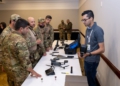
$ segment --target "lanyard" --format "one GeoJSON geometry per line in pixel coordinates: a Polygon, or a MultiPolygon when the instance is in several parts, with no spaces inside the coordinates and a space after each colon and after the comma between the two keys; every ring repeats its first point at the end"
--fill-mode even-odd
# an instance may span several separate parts
{"type": "Polygon", "coordinates": [[[88,37],[88,43],[90,43],[90,39],[93,31],[93,29],[92,29],[89,36],[88,37]]]}

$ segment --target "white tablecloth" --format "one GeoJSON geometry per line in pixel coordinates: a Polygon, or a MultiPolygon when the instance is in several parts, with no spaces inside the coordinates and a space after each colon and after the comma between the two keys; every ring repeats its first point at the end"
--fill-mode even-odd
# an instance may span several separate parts
{"type": "MultiPolygon", "coordinates": [[[[65,61],[63,60],[68,60],[68,63],[64,64],[66,65],[70,65],[64,69],[59,67],[55,67],[55,75],[48,76],[45,74],[45,70],[51,67],[45,65],[50,65],[51,63],[50,59],[54,58],[55,56],[50,55],[53,51],[54,50],[49,50],[51,51],[47,52],[47,56],[43,56],[35,67],[34,70],[38,73],[42,75],[43,80],[40,79],[42,78],[38,78],[32,77],[29,75],[25,81],[23,82],[22,86],[64,86],[65,82],[65,80],[66,74],[62,74],[61,72],[69,73],[69,75],[77,75],[80,76],[82,75],[79,62],[79,59],[75,59],[78,58],[77,54],[73,55],[74,57],[74,59],[62,59],[58,61],[63,62],[65,61]],[[70,71],[70,67],[72,66],[73,68],[73,73],[71,74],[70,71]],[[55,76],[57,77],[55,81],[55,76]]],[[[64,50],[65,49],[58,49],[55,51],[60,53],[54,53],[54,55],[60,55],[67,56],[69,55],[65,55],[64,50]]],[[[66,44],[69,44],[74,41],[70,40],[69,41],[65,41],[66,44]]],[[[56,41],[54,41],[53,45],[53,49],[56,43],[56,41]]],[[[59,45],[61,46],[61,44],[59,41],[59,45]]]]}

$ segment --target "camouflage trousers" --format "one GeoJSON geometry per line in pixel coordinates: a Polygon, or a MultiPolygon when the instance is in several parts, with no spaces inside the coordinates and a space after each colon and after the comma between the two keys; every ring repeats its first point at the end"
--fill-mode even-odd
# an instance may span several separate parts
{"type": "Polygon", "coordinates": [[[60,32],[59,36],[60,40],[65,40],[65,33],[64,32],[60,32]]]}
{"type": "Polygon", "coordinates": [[[33,69],[34,68],[40,59],[40,56],[38,51],[36,50],[37,51],[30,52],[30,59],[31,61],[33,69]]]}
{"type": "Polygon", "coordinates": [[[67,40],[71,40],[71,33],[67,33],[67,40]]]}
{"type": "Polygon", "coordinates": [[[43,53],[42,48],[37,49],[38,53],[39,51],[40,58],[40,60],[43,55],[43,53]]]}
{"type": "Polygon", "coordinates": [[[24,69],[21,67],[17,67],[12,70],[8,68],[5,68],[8,78],[8,80],[9,86],[21,86],[24,81],[27,77],[29,73],[26,69],[24,69]]]}

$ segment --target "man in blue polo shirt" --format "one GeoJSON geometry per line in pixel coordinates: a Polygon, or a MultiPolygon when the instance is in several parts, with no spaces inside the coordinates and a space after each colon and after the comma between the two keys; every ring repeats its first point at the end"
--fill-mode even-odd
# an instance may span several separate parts
{"type": "MultiPolygon", "coordinates": [[[[105,51],[104,44],[104,33],[101,27],[98,26],[96,22],[94,22],[94,15],[93,11],[89,10],[87,10],[83,12],[82,15],[82,20],[83,24],[87,27],[86,31],[85,44],[87,47],[87,51],[83,56],[82,58],[84,58],[84,67],[88,82],[89,86],[96,86],[96,80],[95,82],[96,72],[100,59],[100,54],[104,52],[105,51]]],[[[78,53],[78,56],[81,57],[80,53],[78,53]]]]}

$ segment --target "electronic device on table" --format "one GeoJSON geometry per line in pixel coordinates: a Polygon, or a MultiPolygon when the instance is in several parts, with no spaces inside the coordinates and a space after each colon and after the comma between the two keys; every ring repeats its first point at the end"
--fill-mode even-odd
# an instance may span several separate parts
{"type": "Polygon", "coordinates": [[[64,65],[69,62],[67,61],[69,60],[64,60],[64,62],[58,62],[56,61],[60,59],[51,59],[50,62],[51,60],[51,64],[46,66],[50,66],[50,68],[46,70],[45,71],[45,72],[47,76],[51,75],[55,75],[54,68],[57,66],[64,69],[70,65],[64,65]]]}
{"type": "Polygon", "coordinates": [[[65,49],[64,47],[65,54],[76,54],[76,51],[79,46],[79,49],[81,45],[80,41],[81,37],[80,39],[80,34],[78,34],[78,37],[75,41],[68,45],[65,45],[65,49]]]}

